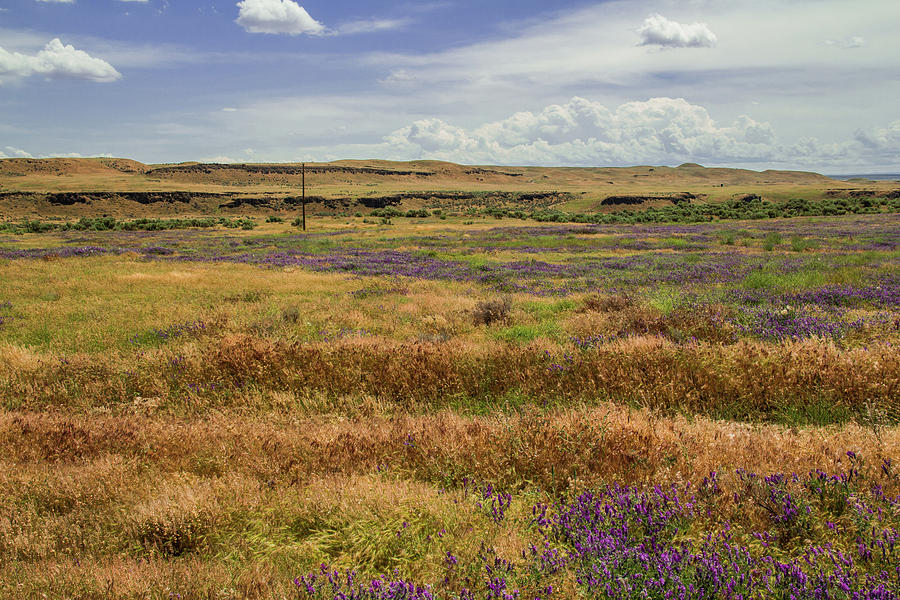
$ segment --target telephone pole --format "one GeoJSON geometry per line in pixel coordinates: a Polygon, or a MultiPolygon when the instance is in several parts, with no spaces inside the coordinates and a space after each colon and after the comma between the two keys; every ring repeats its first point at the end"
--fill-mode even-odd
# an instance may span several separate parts
{"type": "Polygon", "coordinates": [[[305,208],[306,202],[305,179],[305,162],[301,165],[302,181],[302,227],[303,231],[306,231],[306,212],[305,208]]]}

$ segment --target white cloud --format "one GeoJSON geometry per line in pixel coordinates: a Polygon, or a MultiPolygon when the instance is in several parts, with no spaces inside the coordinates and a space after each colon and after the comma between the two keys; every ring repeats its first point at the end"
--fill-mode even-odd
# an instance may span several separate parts
{"type": "Polygon", "coordinates": [[[651,45],[667,47],[714,47],[718,41],[716,36],[705,23],[683,24],[670,20],[659,14],[655,13],[646,18],[638,33],[642,37],[641,45],[647,46],[651,45]]]}
{"type": "Polygon", "coordinates": [[[94,153],[87,155],[75,152],[48,153],[32,154],[24,150],[9,146],[7,146],[0,151],[0,158],[30,158],[38,159],[51,158],[113,158],[113,155],[108,153],[94,153]]]}
{"type": "Polygon", "coordinates": [[[385,31],[394,30],[404,27],[410,23],[410,19],[371,19],[369,20],[361,20],[348,22],[338,27],[336,33],[348,35],[352,34],[371,33],[385,31]]]}
{"type": "Polygon", "coordinates": [[[0,47],[0,83],[6,78],[18,79],[36,75],[41,75],[48,78],[65,78],[84,79],[99,82],[110,82],[122,78],[121,74],[105,60],[91,56],[87,53],[70,45],[65,45],[57,37],[45,45],[45,47],[34,56],[17,52],[10,52],[0,47]]]}
{"type": "Polygon", "coordinates": [[[576,97],[566,104],[549,106],[537,113],[520,112],[500,121],[492,122],[469,131],[437,119],[423,119],[390,134],[386,139],[389,144],[417,158],[429,157],[472,163],[580,165],[673,164],[684,162],[753,162],[775,160],[778,152],[775,133],[770,125],[743,115],[728,127],[717,124],[704,107],[691,104],[684,99],[654,98],[647,101],[624,103],[612,111],[598,102],[576,97]]]}
{"type": "Polygon", "coordinates": [[[244,160],[224,155],[218,155],[214,156],[205,156],[198,158],[198,162],[219,164],[240,163],[244,160]]]}
{"type": "Polygon", "coordinates": [[[297,35],[302,34],[321,35],[326,32],[325,27],[309,15],[305,9],[292,0],[243,0],[237,3],[239,10],[239,16],[235,22],[251,33],[282,34],[297,35]]]}
{"type": "Polygon", "coordinates": [[[37,0],[38,2],[51,3],[73,3],[76,1],[74,0],[37,0]]]}
{"type": "Polygon", "coordinates": [[[5,152],[0,151],[0,158],[34,158],[31,154],[21,149],[9,146],[4,147],[5,152]]]}
{"type": "Polygon", "coordinates": [[[788,143],[781,142],[771,124],[743,115],[727,125],[717,123],[705,107],[692,104],[683,99],[665,97],[625,103],[612,110],[598,102],[576,97],[564,104],[549,106],[538,112],[521,112],[468,130],[435,118],[419,120],[386,136],[380,150],[398,159],[431,158],[471,164],[605,166],[624,166],[642,164],[674,165],[689,161],[709,165],[801,169],[832,173],[855,169],[869,169],[900,163],[900,119],[886,126],[857,130],[852,140],[826,141],[807,136],[788,143]]]}
{"type": "Polygon", "coordinates": [[[416,75],[405,69],[392,69],[388,76],[378,81],[384,84],[406,84],[416,80],[416,75]]]}
{"type": "Polygon", "coordinates": [[[857,130],[854,136],[857,141],[867,148],[873,151],[893,154],[896,158],[900,158],[900,120],[892,122],[887,128],[873,128],[865,130],[857,130]]]}

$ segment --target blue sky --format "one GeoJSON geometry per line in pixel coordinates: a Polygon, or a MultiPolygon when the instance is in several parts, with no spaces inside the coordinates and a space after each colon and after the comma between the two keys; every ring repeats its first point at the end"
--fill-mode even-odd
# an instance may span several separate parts
{"type": "Polygon", "coordinates": [[[0,0],[0,156],[122,155],[146,162],[331,160],[340,158],[441,159],[473,164],[607,165],[700,163],[755,168],[799,168],[831,173],[897,171],[900,161],[900,61],[900,2],[893,0],[638,0],[555,2],[442,0],[419,2],[284,0],[131,0],[0,0]]]}

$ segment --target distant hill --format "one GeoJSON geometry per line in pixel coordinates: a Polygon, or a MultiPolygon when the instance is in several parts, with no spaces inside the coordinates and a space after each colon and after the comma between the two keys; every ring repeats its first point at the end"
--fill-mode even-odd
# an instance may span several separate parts
{"type": "Polygon", "coordinates": [[[69,175],[100,174],[117,172],[124,173],[142,173],[147,170],[147,166],[140,162],[128,159],[110,158],[54,158],[42,159],[20,158],[12,158],[8,159],[0,159],[0,177],[9,176],[48,175],[69,175]]]}
{"type": "MultiPolygon", "coordinates": [[[[426,160],[403,162],[379,160],[340,160],[328,163],[307,163],[307,174],[334,180],[428,179],[434,181],[515,183],[527,180],[551,179],[566,184],[591,183],[635,183],[634,179],[666,183],[764,184],[783,183],[815,184],[832,182],[830,178],[816,173],[795,171],[768,170],[759,172],[745,169],[709,168],[693,163],[686,163],[675,168],[662,166],[610,167],[510,167],[461,165],[447,162],[426,160]]],[[[110,158],[76,159],[72,158],[31,159],[14,158],[0,160],[0,177],[104,175],[124,173],[187,183],[224,184],[292,180],[300,176],[301,165],[297,163],[257,163],[227,164],[188,162],[175,164],[146,165],[130,159],[110,158]]]]}
{"type": "MultiPolygon", "coordinates": [[[[372,159],[306,164],[306,191],[313,211],[325,214],[353,214],[388,205],[408,209],[442,206],[463,210],[474,205],[553,208],[570,211],[611,211],[669,205],[674,202],[718,202],[735,198],[757,196],[770,200],[809,199],[850,195],[876,196],[897,191],[896,182],[840,181],[813,172],[708,168],[690,162],[679,166],[589,167],[515,167],[459,164],[429,160],[401,162],[372,159]]],[[[303,168],[299,163],[261,163],[227,164],[191,162],[150,165],[124,158],[67,158],[33,159],[0,159],[0,213],[3,219],[51,216],[66,217],[113,215],[130,217],[220,213],[246,214],[295,211],[301,191],[303,168]]]]}

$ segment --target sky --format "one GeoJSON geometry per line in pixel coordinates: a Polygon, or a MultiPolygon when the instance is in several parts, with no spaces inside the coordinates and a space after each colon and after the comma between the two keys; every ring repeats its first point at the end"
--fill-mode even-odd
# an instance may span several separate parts
{"type": "Polygon", "coordinates": [[[327,161],[341,159],[437,159],[469,164],[572,166],[678,165],[685,162],[756,169],[802,169],[832,174],[900,172],[900,0],[613,0],[609,1],[441,0],[414,2],[371,0],[0,0],[0,157],[117,156],[153,163],[189,161],[244,162],[327,161]]]}

